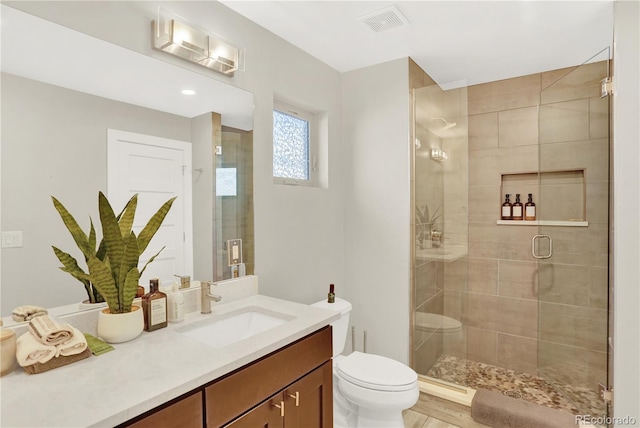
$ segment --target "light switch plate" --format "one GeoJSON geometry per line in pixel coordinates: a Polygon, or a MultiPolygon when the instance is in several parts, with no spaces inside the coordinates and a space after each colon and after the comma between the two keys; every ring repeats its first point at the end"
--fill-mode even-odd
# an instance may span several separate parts
{"type": "Polygon", "coordinates": [[[18,248],[23,246],[22,231],[5,231],[7,232],[2,232],[1,236],[2,244],[1,243],[2,248],[18,248]]]}
{"type": "Polygon", "coordinates": [[[235,239],[227,241],[228,263],[229,266],[238,265],[242,263],[242,239],[235,239]]]}

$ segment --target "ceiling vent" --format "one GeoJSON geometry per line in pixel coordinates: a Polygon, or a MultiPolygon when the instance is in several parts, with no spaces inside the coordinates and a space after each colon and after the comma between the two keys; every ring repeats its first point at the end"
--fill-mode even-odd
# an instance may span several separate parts
{"type": "Polygon", "coordinates": [[[375,32],[382,32],[409,24],[407,19],[396,6],[393,5],[358,18],[358,20],[370,27],[375,32]]]}

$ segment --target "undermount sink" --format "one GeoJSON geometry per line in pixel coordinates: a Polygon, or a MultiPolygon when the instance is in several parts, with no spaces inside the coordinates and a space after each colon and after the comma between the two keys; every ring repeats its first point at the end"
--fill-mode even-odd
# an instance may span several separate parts
{"type": "Polygon", "coordinates": [[[176,331],[185,336],[195,340],[205,345],[218,349],[232,344],[279,326],[294,318],[289,315],[272,312],[259,307],[247,307],[226,314],[218,315],[213,315],[211,319],[202,320],[189,325],[179,327],[176,331]]]}

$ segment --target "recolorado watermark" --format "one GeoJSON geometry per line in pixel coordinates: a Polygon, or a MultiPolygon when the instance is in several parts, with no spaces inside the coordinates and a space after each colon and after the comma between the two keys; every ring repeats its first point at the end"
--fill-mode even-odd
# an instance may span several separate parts
{"type": "Polygon", "coordinates": [[[619,417],[609,417],[585,415],[575,415],[575,422],[584,424],[600,426],[631,426],[637,424],[637,419],[633,417],[629,416],[619,417]]]}

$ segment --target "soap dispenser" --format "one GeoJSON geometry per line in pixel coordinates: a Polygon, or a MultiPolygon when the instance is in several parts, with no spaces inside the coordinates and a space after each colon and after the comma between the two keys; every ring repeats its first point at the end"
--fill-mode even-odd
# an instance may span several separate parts
{"type": "Polygon", "coordinates": [[[505,197],[505,201],[502,205],[501,210],[501,219],[504,220],[512,220],[513,218],[513,207],[510,201],[510,194],[506,194],[505,197]]]}
{"type": "Polygon", "coordinates": [[[167,295],[168,317],[168,322],[180,322],[184,320],[184,296],[180,289],[180,285],[176,280],[172,287],[172,292],[167,295]]]}
{"type": "Polygon", "coordinates": [[[150,280],[150,291],[142,297],[142,305],[144,317],[144,331],[153,331],[167,326],[167,298],[165,293],[159,291],[159,279],[155,278],[150,280]]]}

